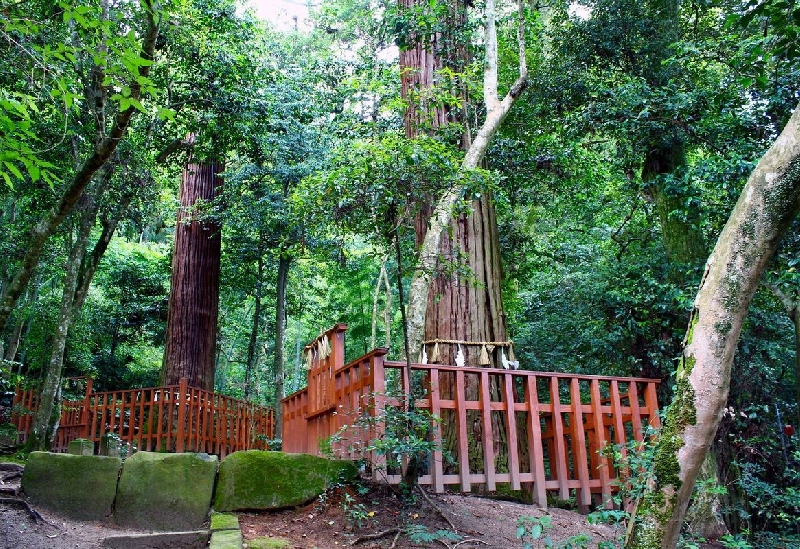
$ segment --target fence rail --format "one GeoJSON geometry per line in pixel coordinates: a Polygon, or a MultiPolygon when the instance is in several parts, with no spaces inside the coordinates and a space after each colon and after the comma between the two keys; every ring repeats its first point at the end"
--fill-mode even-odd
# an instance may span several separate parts
{"type": "MultiPolygon", "coordinates": [[[[211,392],[188,386],[187,379],[181,379],[179,385],[94,393],[92,389],[92,380],[88,378],[84,400],[63,402],[60,425],[52,445],[53,452],[65,452],[71,439],[84,438],[98,443],[104,434],[115,433],[132,451],[191,452],[205,452],[223,457],[238,450],[267,448],[267,442],[274,437],[274,414],[272,410],[211,392]]],[[[37,408],[36,391],[17,389],[12,418],[20,434],[20,443],[24,443],[32,427],[32,412],[37,408]]]]}
{"type": "Polygon", "coordinates": [[[448,486],[456,486],[467,493],[477,484],[492,492],[503,482],[513,490],[528,489],[539,506],[547,506],[547,492],[553,492],[560,499],[569,499],[573,492],[580,508],[586,509],[593,503],[609,506],[619,472],[602,450],[609,445],[624,445],[629,441],[643,441],[648,427],[660,427],[656,394],[658,380],[449,366],[433,364],[411,364],[410,380],[404,363],[384,360],[387,351],[379,348],[346,365],[342,362],[345,325],[337,325],[305,348],[310,360],[309,387],[284,399],[284,451],[320,453],[319,442],[339,432],[331,448],[341,458],[367,457],[375,465],[374,474],[397,484],[401,479],[400,471],[381,469],[380,456],[363,454],[369,440],[379,436],[382,427],[378,422],[369,431],[352,427],[358,414],[376,414],[385,407],[402,404],[390,395],[419,395],[414,406],[429,411],[440,420],[433,425],[433,436],[440,441],[443,451],[434,451],[419,482],[441,493],[448,486]]]}

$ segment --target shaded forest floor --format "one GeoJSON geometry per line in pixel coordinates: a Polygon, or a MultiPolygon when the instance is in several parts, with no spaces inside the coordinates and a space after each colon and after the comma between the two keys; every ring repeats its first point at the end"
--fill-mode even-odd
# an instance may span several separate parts
{"type": "MultiPolygon", "coordinates": [[[[579,535],[587,535],[586,544],[570,546],[593,548],[602,542],[614,542],[624,534],[620,527],[604,524],[589,524],[586,517],[572,511],[554,508],[545,510],[521,503],[460,494],[424,495],[418,492],[411,497],[401,498],[395,490],[385,485],[367,485],[363,487],[345,486],[330,491],[310,504],[297,508],[271,512],[239,512],[240,527],[246,544],[255,538],[270,537],[286,540],[288,549],[332,549],[340,547],[354,547],[364,549],[407,549],[423,547],[476,548],[482,547],[500,549],[523,548],[523,543],[516,537],[517,521],[522,517],[550,520],[551,525],[533,547],[545,547],[544,538],[549,537],[556,548],[579,535]]],[[[103,524],[74,521],[36,508],[42,518],[35,521],[23,507],[0,500],[0,549],[99,549],[105,537],[132,533],[103,524]]],[[[18,488],[18,478],[2,485],[8,489],[18,488]]],[[[720,545],[707,544],[703,548],[711,549],[720,545]]]]}

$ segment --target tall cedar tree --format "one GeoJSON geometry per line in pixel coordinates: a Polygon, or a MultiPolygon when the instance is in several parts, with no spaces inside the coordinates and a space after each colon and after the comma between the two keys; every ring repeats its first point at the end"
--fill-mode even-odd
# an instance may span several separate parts
{"type": "Polygon", "coordinates": [[[215,359],[219,297],[221,238],[219,224],[204,218],[199,212],[198,201],[209,202],[218,194],[224,165],[218,161],[196,164],[189,164],[183,173],[180,192],[180,206],[175,231],[175,239],[165,347],[161,378],[163,384],[177,384],[181,378],[188,378],[189,386],[211,391],[214,387],[215,359]]]}

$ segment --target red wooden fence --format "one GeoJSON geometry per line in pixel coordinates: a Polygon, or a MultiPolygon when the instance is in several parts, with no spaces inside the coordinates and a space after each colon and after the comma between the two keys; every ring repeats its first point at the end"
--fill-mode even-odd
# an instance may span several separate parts
{"type": "Polygon", "coordinates": [[[342,364],[345,325],[337,325],[305,348],[311,355],[308,387],[283,400],[284,452],[320,453],[319,442],[340,431],[332,448],[335,454],[348,458],[367,457],[375,466],[373,475],[386,477],[392,484],[401,481],[399,471],[382,470],[379,456],[362,453],[369,440],[380,435],[381,425],[377,424],[368,432],[351,426],[358,413],[374,414],[383,407],[401,404],[385,394],[409,394],[411,386],[422,389],[422,397],[416,400],[416,408],[428,410],[441,420],[434,424],[434,434],[456,463],[448,463],[440,451],[434,452],[419,482],[442,493],[449,484],[468,492],[476,483],[493,492],[499,483],[507,483],[514,491],[526,486],[539,506],[547,506],[547,491],[556,493],[559,499],[569,499],[573,490],[578,504],[584,510],[594,502],[610,506],[617,473],[609,459],[599,451],[608,446],[643,440],[647,426],[658,428],[657,380],[449,366],[412,364],[412,379],[406,379],[405,363],[384,360],[386,349],[377,349],[348,364],[342,364]],[[451,433],[442,441],[442,431],[451,433]]]}
{"type": "MultiPolygon", "coordinates": [[[[84,400],[62,402],[62,413],[59,427],[52,448],[53,452],[65,452],[71,439],[83,438],[98,442],[105,433],[114,433],[133,451],[192,452],[205,452],[223,457],[237,450],[266,449],[268,440],[274,438],[274,414],[272,410],[211,392],[187,386],[187,379],[182,379],[179,385],[96,393],[92,391],[92,380],[88,378],[84,400]]],[[[25,442],[32,425],[32,413],[36,408],[36,391],[18,389],[15,397],[12,418],[20,434],[20,443],[25,442]]]]}

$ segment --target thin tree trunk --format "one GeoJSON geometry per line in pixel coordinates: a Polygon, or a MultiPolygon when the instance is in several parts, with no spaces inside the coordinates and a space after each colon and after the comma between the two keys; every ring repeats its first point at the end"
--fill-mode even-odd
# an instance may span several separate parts
{"type": "Polygon", "coordinates": [[[51,354],[38,402],[38,407],[34,415],[32,433],[26,447],[31,450],[48,450],[52,440],[51,424],[58,413],[57,403],[67,339],[70,327],[76,313],[75,298],[81,267],[86,251],[88,240],[97,212],[97,206],[88,195],[82,199],[87,202],[80,223],[76,239],[70,251],[64,280],[62,298],[56,330],[54,335],[51,354]]]}
{"type": "Polygon", "coordinates": [[[686,204],[686,197],[675,190],[666,188],[660,177],[674,172],[686,163],[683,139],[676,136],[669,145],[654,148],[646,155],[641,177],[645,185],[651,185],[651,192],[662,233],[667,259],[673,263],[698,265],[708,257],[700,225],[700,216],[696,207],[686,204]]]}
{"type": "Polygon", "coordinates": [[[260,326],[261,306],[261,298],[263,274],[263,258],[260,252],[257,263],[256,293],[255,298],[253,319],[248,349],[247,360],[245,372],[244,399],[249,402],[251,392],[252,376],[255,368],[256,360],[256,351],[257,339],[260,326]]]}
{"type": "Polygon", "coordinates": [[[780,136],[759,162],[750,177],[706,264],[706,271],[697,296],[676,378],[676,391],[657,444],[654,466],[654,484],[637,507],[637,518],[626,542],[627,549],[670,549],[676,546],[684,516],[693,492],[695,481],[714,437],[729,392],[731,368],[743,321],[765,269],[781,238],[800,210],[800,107],[796,109],[780,136]]]}
{"type": "Polygon", "coordinates": [[[279,260],[276,289],[276,322],[275,345],[275,378],[276,438],[282,441],[283,433],[283,418],[281,402],[285,396],[285,363],[284,342],[286,326],[286,298],[288,278],[291,261],[291,257],[287,254],[281,254],[279,260]]]}
{"type": "Polygon", "coordinates": [[[768,283],[763,283],[781,302],[787,315],[792,322],[794,330],[795,352],[795,375],[797,414],[796,420],[799,427],[800,425],[800,311],[797,310],[800,308],[800,302],[797,298],[793,299],[777,287],[768,283]]]}
{"type": "MultiPolygon", "coordinates": [[[[23,292],[38,262],[46,241],[63,221],[78,200],[96,172],[105,164],[125,134],[132,117],[137,110],[133,105],[117,114],[111,127],[109,135],[96,142],[93,153],[82,165],[62,193],[58,201],[34,226],[25,247],[25,254],[13,278],[0,298],[0,334],[4,331],[9,318],[19,298],[23,292]]],[[[156,21],[152,0],[143,0],[144,12],[147,24],[142,41],[141,58],[152,60],[160,22],[156,21]]],[[[136,78],[128,84],[131,98],[140,99],[142,86],[136,78]]],[[[150,70],[150,65],[139,67],[139,77],[148,77],[150,70]]]]}
{"type": "Polygon", "coordinates": [[[800,314],[795,307],[795,314],[793,315],[793,319],[795,339],[795,378],[796,400],[797,411],[796,424],[800,430],[800,314]]]}
{"type": "Polygon", "coordinates": [[[210,391],[214,390],[217,329],[219,297],[221,239],[219,226],[213,222],[199,219],[195,207],[199,199],[209,203],[214,197],[221,182],[218,175],[224,171],[223,163],[190,164],[183,172],[180,195],[180,209],[175,231],[175,247],[172,264],[172,274],[165,348],[161,379],[164,385],[178,384],[181,378],[187,378],[190,386],[210,391]]]}
{"type": "Polygon", "coordinates": [[[389,349],[391,341],[391,302],[392,300],[391,289],[386,268],[386,257],[381,264],[381,269],[376,284],[373,297],[372,331],[370,348],[375,349],[377,342],[377,331],[378,307],[380,294],[382,285],[384,286],[385,294],[385,302],[383,312],[383,316],[385,339],[384,347],[389,349]]]}

